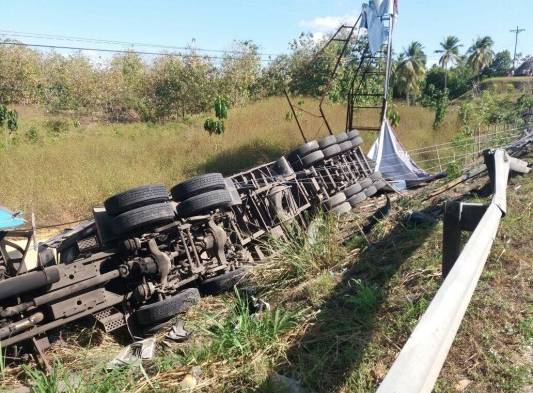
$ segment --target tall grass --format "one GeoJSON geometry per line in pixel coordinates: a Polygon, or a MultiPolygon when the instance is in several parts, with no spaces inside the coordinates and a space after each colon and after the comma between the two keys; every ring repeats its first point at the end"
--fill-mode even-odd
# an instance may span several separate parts
{"type": "Polygon", "coordinates": [[[338,268],[344,261],[346,250],[339,243],[339,232],[340,224],[337,217],[320,212],[314,219],[307,229],[295,226],[286,231],[286,236],[282,238],[273,238],[266,242],[265,246],[270,256],[268,261],[259,265],[252,271],[253,279],[260,286],[269,291],[275,291],[282,288],[291,287],[318,275],[323,272],[338,268]]]}
{"type": "MultiPolygon", "coordinates": [[[[218,171],[227,173],[276,158],[303,141],[292,119],[287,119],[288,110],[284,98],[272,98],[231,110],[224,135],[209,137],[203,129],[204,116],[197,116],[183,123],[148,124],[144,123],[118,124],[104,124],[83,120],[80,126],[71,119],[58,119],[68,122],[68,132],[56,135],[47,128],[46,122],[53,118],[34,108],[21,108],[20,132],[22,136],[32,126],[37,132],[37,143],[27,142],[20,136],[20,143],[0,151],[0,202],[14,209],[29,210],[33,208],[37,215],[38,223],[43,224],[79,219],[89,215],[91,207],[101,204],[107,197],[122,190],[142,184],[162,183],[170,187],[180,180],[203,172],[218,171]]],[[[402,120],[397,130],[401,141],[410,148],[449,140],[455,129],[452,112],[448,117],[440,130],[432,131],[433,113],[421,107],[398,106],[402,120]]],[[[326,109],[334,130],[343,130],[345,118],[344,106],[330,104],[326,109]]],[[[309,116],[302,120],[311,139],[327,132],[315,118],[309,116]]],[[[368,132],[364,136],[366,150],[375,137],[375,133],[368,132]]],[[[316,104],[316,100],[306,99],[304,106],[311,110],[316,104]]]]}
{"type": "Polygon", "coordinates": [[[211,318],[212,325],[205,331],[212,342],[203,349],[205,359],[223,359],[230,360],[253,354],[258,351],[268,351],[277,344],[282,334],[296,325],[297,315],[280,308],[264,311],[259,314],[251,312],[250,299],[235,289],[235,298],[229,306],[230,312],[225,318],[211,318]]]}

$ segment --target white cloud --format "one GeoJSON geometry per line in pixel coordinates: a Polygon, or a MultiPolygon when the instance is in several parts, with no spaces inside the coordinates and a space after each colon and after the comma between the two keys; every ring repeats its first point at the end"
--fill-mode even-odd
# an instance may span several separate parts
{"type": "Polygon", "coordinates": [[[322,32],[314,32],[316,33],[312,33],[312,39],[315,43],[319,43],[323,41],[326,37],[326,33],[322,32]]]}
{"type": "Polygon", "coordinates": [[[311,30],[315,33],[320,32],[322,33],[337,29],[341,24],[352,24],[356,22],[357,17],[353,15],[345,15],[343,16],[326,16],[316,17],[312,19],[308,20],[301,20],[298,24],[299,27],[307,28],[311,30]]]}

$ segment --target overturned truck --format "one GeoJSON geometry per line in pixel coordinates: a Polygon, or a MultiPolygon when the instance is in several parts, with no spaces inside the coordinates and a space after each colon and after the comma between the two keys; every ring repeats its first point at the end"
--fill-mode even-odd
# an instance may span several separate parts
{"type": "Polygon", "coordinates": [[[283,237],[288,224],[305,225],[315,210],[324,209],[336,214],[344,214],[388,186],[379,173],[375,173],[360,148],[362,140],[358,132],[354,130],[307,142],[277,160],[225,178],[219,172],[202,175],[177,184],[169,191],[162,185],[148,185],[126,191],[106,199],[103,207],[93,209],[93,219],[63,232],[39,245],[34,268],[29,269],[28,248],[11,241],[10,237],[31,237],[30,232],[17,230],[0,232],[0,343],[15,352],[33,347],[42,350],[49,345],[48,335],[62,326],[84,317],[93,316],[107,333],[126,326],[134,336],[150,335],[164,327],[178,313],[185,310],[203,294],[214,294],[232,287],[248,266],[260,263],[265,256],[261,245],[268,236],[283,237]]]}

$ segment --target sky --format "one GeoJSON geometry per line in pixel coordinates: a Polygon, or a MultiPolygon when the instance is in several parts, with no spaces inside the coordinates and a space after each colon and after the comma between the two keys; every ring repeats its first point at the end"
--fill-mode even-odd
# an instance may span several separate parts
{"type": "MultiPolygon", "coordinates": [[[[277,54],[288,52],[288,43],[302,32],[309,32],[318,37],[334,29],[343,20],[353,20],[360,12],[362,0],[228,0],[222,1],[204,0],[200,1],[164,0],[98,0],[84,1],[62,0],[20,0],[9,2],[9,6],[3,7],[0,28],[1,38],[6,38],[6,31],[83,37],[99,39],[178,46],[193,45],[198,48],[217,49],[230,49],[233,40],[252,40],[259,45],[261,52],[277,54]]],[[[465,51],[476,37],[490,35],[495,42],[495,51],[514,49],[514,34],[508,31],[518,26],[527,30],[519,35],[518,52],[525,54],[533,54],[533,0],[399,0],[399,15],[393,39],[394,52],[399,52],[414,40],[420,41],[424,47],[430,64],[437,62],[439,55],[434,53],[445,36],[450,34],[459,37],[465,51]]],[[[18,40],[29,43],[125,49],[129,46],[57,40],[18,36],[18,40]]],[[[107,56],[92,52],[88,56],[107,56]]],[[[152,51],[160,49],[148,48],[152,51]]]]}

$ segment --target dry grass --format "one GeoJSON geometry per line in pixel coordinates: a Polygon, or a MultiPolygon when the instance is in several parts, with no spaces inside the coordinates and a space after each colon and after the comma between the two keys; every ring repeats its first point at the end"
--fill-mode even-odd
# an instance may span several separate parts
{"type": "MultiPolygon", "coordinates": [[[[52,137],[47,130],[46,122],[57,117],[45,115],[36,108],[21,108],[20,143],[0,152],[0,185],[0,200],[3,205],[27,211],[35,210],[39,224],[47,224],[83,218],[89,215],[91,207],[100,204],[109,196],[124,189],[143,184],[162,183],[170,187],[179,181],[196,174],[211,171],[231,172],[279,157],[282,153],[302,142],[293,121],[286,119],[288,108],[283,98],[273,98],[230,110],[225,135],[209,137],[202,127],[204,116],[195,117],[184,123],[148,124],[99,124],[83,118],[75,128],[73,119],[64,119],[70,130],[64,135],[52,137]],[[38,143],[24,142],[24,135],[31,126],[38,131],[38,143]]],[[[400,106],[401,122],[397,133],[408,149],[447,141],[456,133],[455,115],[452,109],[440,130],[432,131],[433,113],[425,108],[400,106]]],[[[333,128],[339,130],[343,129],[345,114],[343,105],[329,105],[327,109],[333,128]]],[[[304,119],[309,138],[325,134],[324,126],[317,135],[318,120],[308,117],[304,119]]],[[[366,149],[370,146],[374,133],[364,135],[366,149]]],[[[317,101],[306,99],[304,106],[311,110],[317,101]]]]}

